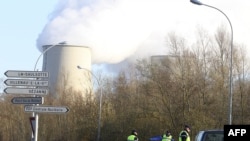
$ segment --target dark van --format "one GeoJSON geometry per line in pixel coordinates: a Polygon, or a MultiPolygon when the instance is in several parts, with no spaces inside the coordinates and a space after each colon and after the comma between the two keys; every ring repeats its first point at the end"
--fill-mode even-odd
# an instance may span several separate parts
{"type": "Polygon", "coordinates": [[[219,129],[220,130],[215,129],[213,130],[207,130],[199,131],[195,138],[195,141],[224,141],[224,131],[219,129]]]}

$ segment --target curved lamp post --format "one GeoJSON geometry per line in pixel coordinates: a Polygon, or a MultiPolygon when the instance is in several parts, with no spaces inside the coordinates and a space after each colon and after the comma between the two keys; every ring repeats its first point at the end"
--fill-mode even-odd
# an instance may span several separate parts
{"type": "MultiPolygon", "coordinates": [[[[34,136],[32,131],[32,138],[34,138],[34,141],[37,141],[38,137],[38,118],[39,118],[37,113],[34,113],[33,111],[32,116],[33,117],[35,117],[35,126],[36,124],[34,134],[35,134],[34,136]]],[[[38,57],[34,67],[34,72],[36,70],[37,64],[39,60],[44,54],[45,53],[52,48],[58,45],[62,45],[67,43],[64,41],[62,42],[57,43],[59,44],[55,44],[50,46],[39,55],[39,57],[38,57]]],[[[36,97],[36,96],[37,95],[33,96],[36,97]]]]}
{"type": "Polygon", "coordinates": [[[101,89],[100,95],[99,106],[99,110],[98,125],[98,130],[97,141],[101,140],[100,139],[101,127],[100,129],[101,124],[101,120],[102,108],[102,94],[103,96],[102,92],[103,94],[103,89],[101,85],[100,86],[100,82],[96,76],[96,75],[93,74],[92,71],[89,70],[85,68],[80,67],[82,66],[77,66],[78,69],[86,70],[87,71],[94,77],[95,77],[96,81],[97,81],[98,85],[101,89]]]}
{"type": "Polygon", "coordinates": [[[66,44],[66,41],[62,41],[64,42],[60,42],[56,44],[50,46],[41,53],[37,59],[37,60],[34,67],[34,72],[36,69],[36,67],[38,62],[41,57],[42,56],[49,50],[54,47],[58,45],[62,45],[66,44]]]}
{"type": "Polygon", "coordinates": [[[232,74],[233,56],[233,28],[231,22],[228,17],[224,12],[217,8],[206,4],[202,3],[197,0],[190,0],[190,2],[192,2],[194,4],[199,5],[203,5],[217,10],[223,14],[227,19],[230,25],[231,31],[231,42],[230,57],[230,69],[229,84],[230,82],[229,91],[229,116],[228,114],[229,125],[233,124],[232,123],[232,95],[233,95],[232,91],[233,83],[232,85],[233,81],[232,74]]]}

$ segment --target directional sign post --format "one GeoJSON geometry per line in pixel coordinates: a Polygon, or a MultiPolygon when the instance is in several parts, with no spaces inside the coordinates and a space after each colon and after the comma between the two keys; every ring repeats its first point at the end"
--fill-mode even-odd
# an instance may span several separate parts
{"type": "Polygon", "coordinates": [[[69,108],[64,106],[60,107],[46,106],[40,106],[30,105],[26,105],[24,106],[25,112],[29,112],[44,113],[51,113],[58,114],[67,113],[69,110],[69,108]]]}
{"type": "Polygon", "coordinates": [[[7,94],[20,94],[35,95],[47,95],[48,93],[48,89],[46,88],[22,88],[12,87],[8,87],[4,89],[4,92],[7,94]]]}
{"type": "Polygon", "coordinates": [[[8,86],[34,86],[39,87],[37,86],[41,87],[45,87],[49,85],[49,84],[48,80],[44,81],[46,80],[42,81],[44,80],[40,80],[24,79],[8,79],[3,82],[8,86]]]}
{"type": "Polygon", "coordinates": [[[12,98],[11,102],[14,104],[43,104],[44,102],[44,98],[42,97],[16,97],[12,98]]]}
{"type": "Polygon", "coordinates": [[[4,92],[7,94],[20,94],[39,95],[47,95],[48,93],[48,88],[47,90],[48,85],[48,81],[36,80],[35,81],[34,78],[48,78],[49,76],[49,72],[37,71],[21,71],[13,70],[9,70],[5,72],[5,75],[8,77],[13,77],[26,78],[30,78],[28,79],[8,79],[5,81],[3,82],[8,86],[17,86],[15,87],[8,87],[4,89],[4,92]],[[24,88],[24,86],[27,86],[28,88],[24,88]],[[29,88],[30,87],[37,87],[35,88],[29,88]],[[33,78],[33,80],[31,79],[32,78],[33,78]],[[38,87],[40,88],[37,88],[38,87]]]}
{"type": "Polygon", "coordinates": [[[21,71],[13,70],[9,70],[4,73],[5,75],[5,76],[9,77],[13,77],[26,78],[47,78],[49,77],[49,73],[48,72],[38,71],[21,71]]]}

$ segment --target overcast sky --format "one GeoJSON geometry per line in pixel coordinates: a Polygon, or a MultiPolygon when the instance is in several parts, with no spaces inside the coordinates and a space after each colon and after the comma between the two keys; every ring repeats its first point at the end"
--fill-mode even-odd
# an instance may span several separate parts
{"type": "MultiPolygon", "coordinates": [[[[55,44],[62,41],[66,41],[70,44],[89,46],[93,51],[93,63],[118,63],[127,58],[142,55],[153,55],[167,53],[163,48],[166,34],[173,31],[191,41],[195,38],[196,26],[200,26],[212,33],[222,24],[226,25],[229,32],[230,32],[229,24],[225,16],[218,11],[214,9],[203,6],[194,5],[188,0],[91,0],[42,0],[38,1],[30,0],[23,1],[17,0],[2,0],[0,7],[0,15],[1,19],[0,26],[1,51],[0,60],[0,78],[5,79],[4,73],[8,70],[28,70],[33,71],[37,59],[41,53],[39,50],[40,46],[48,44],[55,44]]],[[[250,0],[202,0],[201,2],[211,5],[220,9],[228,16],[233,26],[234,38],[234,42],[245,44],[248,49],[250,46],[250,0]]],[[[37,69],[41,70],[42,59],[40,59],[37,69]]]]}

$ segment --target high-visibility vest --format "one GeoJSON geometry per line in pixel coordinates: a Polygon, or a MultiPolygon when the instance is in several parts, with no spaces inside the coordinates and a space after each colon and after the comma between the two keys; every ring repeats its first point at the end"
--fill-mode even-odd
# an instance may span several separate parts
{"type": "Polygon", "coordinates": [[[138,141],[138,138],[135,140],[135,137],[137,136],[133,135],[129,135],[127,139],[127,141],[134,141],[138,141]]]}
{"type": "Polygon", "coordinates": [[[172,136],[171,135],[167,136],[166,135],[165,133],[162,138],[162,141],[171,141],[172,140],[172,136]]]}
{"type": "Polygon", "coordinates": [[[179,137],[179,141],[182,141],[182,135],[181,137],[182,133],[184,133],[185,131],[186,135],[186,141],[190,141],[190,137],[187,131],[184,130],[180,132],[179,137]]]}

